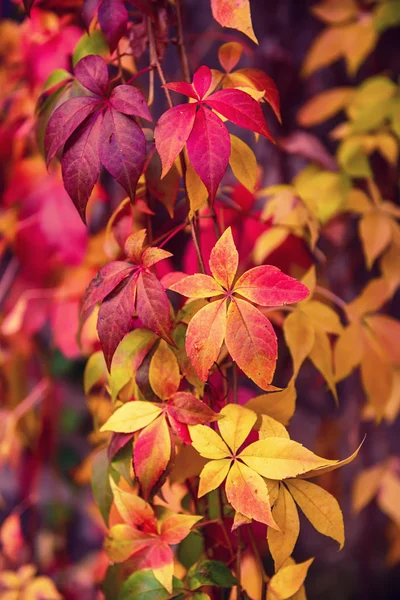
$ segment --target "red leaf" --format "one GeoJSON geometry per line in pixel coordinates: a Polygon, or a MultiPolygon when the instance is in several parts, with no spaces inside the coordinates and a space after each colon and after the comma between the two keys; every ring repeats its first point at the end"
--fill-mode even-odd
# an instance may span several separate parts
{"type": "Polygon", "coordinates": [[[146,153],[146,144],[145,137],[140,127],[130,118],[110,108],[104,115],[99,150],[100,160],[103,165],[116,180],[120,183],[132,200],[134,201],[136,186],[143,169],[146,153]]]}
{"type": "Polygon", "coordinates": [[[110,102],[113,108],[127,115],[140,117],[152,122],[152,117],[142,93],[136,88],[129,85],[119,85],[112,90],[110,97],[110,102]]]}
{"type": "Polygon", "coordinates": [[[86,207],[92,191],[97,181],[100,171],[100,161],[98,156],[99,142],[102,120],[102,115],[97,113],[91,116],[78,127],[66,142],[61,163],[63,180],[65,188],[75,205],[83,221],[86,222],[86,207]]]}
{"type": "Polygon", "coordinates": [[[103,58],[97,55],[90,55],[82,58],[75,66],[74,71],[75,76],[82,85],[97,95],[102,96],[106,94],[109,80],[107,66],[103,58]]]}
{"type": "Polygon", "coordinates": [[[227,290],[231,289],[237,270],[239,261],[239,256],[233,239],[231,227],[229,227],[218,240],[211,252],[209,262],[210,269],[215,280],[227,290]]]}
{"type": "Polygon", "coordinates": [[[275,306],[302,301],[309,296],[309,290],[305,285],[293,278],[283,273],[275,266],[266,265],[253,268],[245,272],[238,280],[233,290],[250,301],[263,306],[275,306]]]}
{"type": "Polygon", "coordinates": [[[162,285],[156,277],[151,273],[143,270],[138,276],[137,285],[136,311],[143,324],[171,344],[175,345],[170,335],[171,326],[170,305],[165,291],[162,285]]]}
{"type": "Polygon", "coordinates": [[[234,298],[231,303],[228,310],[226,333],[226,346],[233,359],[244,373],[263,389],[267,389],[273,378],[277,357],[277,342],[274,330],[270,322],[260,311],[247,301],[234,298]]]}
{"type": "Polygon", "coordinates": [[[131,328],[134,308],[136,277],[133,277],[126,283],[122,289],[112,295],[107,297],[100,306],[97,324],[97,330],[108,370],[110,370],[113,355],[118,345],[131,328]]]}
{"type": "Polygon", "coordinates": [[[164,113],[157,123],[154,133],[156,148],[160,156],[162,164],[162,171],[161,178],[165,176],[172,166],[176,158],[182,150],[192,130],[196,114],[196,104],[189,104],[185,105],[179,105],[170,109],[164,113]]]}
{"type": "Polygon", "coordinates": [[[269,103],[278,119],[281,122],[279,93],[275,83],[272,78],[262,71],[262,70],[254,68],[244,68],[236,70],[235,73],[243,75],[251,81],[256,88],[260,91],[265,90],[264,99],[269,103]]]}
{"type": "Polygon", "coordinates": [[[229,161],[230,151],[230,136],[225,126],[221,120],[207,108],[200,106],[195,118],[193,128],[187,141],[187,148],[190,161],[193,167],[207,188],[211,201],[214,201],[219,184],[226,170],[229,161]]]}
{"type": "Polygon", "coordinates": [[[212,83],[212,73],[208,66],[202,66],[194,72],[193,81],[193,86],[195,90],[196,90],[198,94],[200,99],[203,99],[206,95],[210,88],[212,83]]]}
{"type": "Polygon", "coordinates": [[[150,496],[168,465],[171,455],[171,443],[169,430],[164,416],[162,415],[156,419],[140,433],[134,446],[134,469],[141,486],[144,498],[146,499],[150,496]]]}
{"type": "Polygon", "coordinates": [[[48,165],[59,149],[67,140],[79,125],[92,113],[100,106],[100,102],[97,98],[89,97],[77,97],[66,101],[53,112],[47,125],[44,144],[46,159],[48,165]]]}
{"type": "Polygon", "coordinates": [[[234,89],[219,90],[207,98],[207,104],[219,113],[236,125],[249,129],[266,137],[272,141],[274,141],[264,117],[259,103],[248,94],[240,90],[234,89]]]}
{"type": "Polygon", "coordinates": [[[167,411],[173,418],[182,423],[189,425],[193,425],[204,424],[216,420],[217,416],[212,409],[208,407],[205,403],[189,393],[183,392],[178,392],[173,394],[167,404],[167,411]]]}
{"type": "Polygon", "coordinates": [[[198,94],[191,84],[187,82],[171,82],[163,85],[163,87],[176,92],[190,97],[196,100],[200,100],[198,94]]]}
{"type": "Polygon", "coordinates": [[[128,20],[128,13],[122,0],[103,0],[98,9],[98,18],[100,26],[106,36],[111,52],[115,50],[120,39],[125,34],[128,20]]]}
{"type": "Polygon", "coordinates": [[[90,283],[86,291],[84,301],[82,307],[82,312],[86,312],[97,303],[101,301],[116,288],[119,283],[132,272],[133,268],[129,263],[122,261],[112,261],[100,269],[95,277],[90,283]]]}

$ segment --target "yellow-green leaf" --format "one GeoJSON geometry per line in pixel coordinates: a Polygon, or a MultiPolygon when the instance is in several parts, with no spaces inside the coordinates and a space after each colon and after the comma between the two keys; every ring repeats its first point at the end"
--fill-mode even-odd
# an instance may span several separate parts
{"type": "Polygon", "coordinates": [[[231,151],[229,163],[235,176],[242,185],[247,188],[250,192],[254,192],[255,187],[257,180],[257,162],[254,154],[248,145],[239,138],[233,135],[230,135],[231,145],[231,151]]]}
{"type": "Polygon", "coordinates": [[[101,428],[100,431],[112,431],[120,433],[132,433],[138,431],[151,423],[162,411],[162,409],[154,403],[146,401],[129,401],[115,411],[101,428]]]}

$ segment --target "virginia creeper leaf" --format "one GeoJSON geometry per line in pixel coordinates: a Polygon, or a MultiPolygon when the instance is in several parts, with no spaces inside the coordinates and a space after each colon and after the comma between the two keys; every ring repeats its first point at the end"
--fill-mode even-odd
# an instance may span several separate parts
{"type": "Polygon", "coordinates": [[[152,122],[152,117],[142,93],[135,87],[128,85],[122,84],[113,89],[110,96],[110,105],[118,111],[126,115],[140,117],[152,122]]]}
{"type": "Polygon", "coordinates": [[[141,429],[142,429],[151,423],[163,411],[160,407],[154,403],[145,401],[136,400],[134,401],[129,401],[115,411],[103,425],[100,431],[111,431],[123,433],[132,433],[141,429]]]}
{"type": "Polygon", "coordinates": [[[136,311],[143,324],[172,345],[175,345],[170,336],[171,324],[170,307],[166,293],[163,287],[157,278],[151,272],[143,271],[138,275],[137,287],[136,311]]]}
{"type": "Polygon", "coordinates": [[[149,371],[149,381],[153,390],[160,399],[167,399],[178,390],[180,382],[180,375],[178,363],[174,353],[169,347],[165,341],[161,340],[156,350],[151,359],[149,371]]]}
{"type": "Polygon", "coordinates": [[[287,559],[292,553],[299,535],[300,525],[298,513],[295,503],[285,486],[281,484],[278,498],[272,509],[272,514],[280,530],[268,528],[267,532],[267,536],[269,548],[275,563],[275,571],[279,570],[287,559]]]}
{"type": "Polygon", "coordinates": [[[209,263],[210,269],[215,280],[228,291],[231,287],[238,267],[239,257],[233,238],[231,228],[228,228],[219,239],[211,251],[209,263]]]}
{"type": "Polygon", "coordinates": [[[75,76],[80,83],[95,94],[99,96],[105,95],[107,90],[109,79],[107,66],[104,60],[100,56],[92,55],[83,58],[78,62],[74,69],[75,76]]]}
{"type": "Polygon", "coordinates": [[[273,138],[264,118],[261,107],[258,102],[245,92],[237,89],[224,89],[216,92],[207,98],[207,104],[223,116],[235,124],[260,134],[273,141],[273,138]]]}
{"type": "Polygon", "coordinates": [[[161,159],[162,165],[162,172],[161,177],[165,176],[172,166],[176,158],[182,150],[192,130],[196,114],[196,104],[188,104],[186,105],[179,105],[172,108],[162,115],[157,124],[154,133],[156,147],[161,159]]]}
{"type": "Polygon", "coordinates": [[[113,52],[122,36],[125,34],[128,20],[128,13],[122,0],[102,0],[98,10],[98,17],[100,26],[106,37],[110,47],[110,51],[113,52]]]}
{"type": "Polygon", "coordinates": [[[254,412],[239,405],[229,404],[222,409],[220,413],[224,418],[219,421],[218,425],[221,435],[234,454],[235,454],[248,436],[257,419],[257,416],[254,412]]]}
{"type": "Polygon", "coordinates": [[[277,306],[301,301],[309,296],[309,290],[305,285],[291,277],[283,273],[276,267],[269,265],[255,267],[247,271],[239,278],[234,287],[234,291],[250,301],[263,306],[277,306]]]}
{"type": "Polygon", "coordinates": [[[162,415],[156,419],[141,432],[134,445],[134,467],[135,473],[140,483],[144,498],[146,499],[150,496],[166,469],[170,460],[171,454],[171,442],[169,430],[164,416],[162,415]]]}
{"type": "Polygon", "coordinates": [[[123,261],[112,261],[100,269],[89,285],[86,291],[84,301],[82,307],[82,312],[86,312],[97,303],[100,302],[118,286],[118,284],[132,272],[132,265],[123,261]]]}
{"type": "Polygon", "coordinates": [[[250,39],[256,43],[258,43],[257,39],[255,35],[251,21],[250,5],[249,0],[211,0],[211,5],[213,17],[221,26],[236,29],[247,35],[250,39]]]}

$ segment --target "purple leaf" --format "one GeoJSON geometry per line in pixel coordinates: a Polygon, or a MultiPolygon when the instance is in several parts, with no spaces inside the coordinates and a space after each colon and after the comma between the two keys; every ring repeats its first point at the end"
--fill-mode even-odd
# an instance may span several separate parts
{"type": "Polygon", "coordinates": [[[100,5],[101,0],[84,0],[82,8],[82,17],[87,29],[88,29],[98,9],[99,3],[100,5]]]}
{"type": "Polygon", "coordinates": [[[113,108],[127,115],[141,117],[151,122],[152,121],[152,117],[142,93],[136,88],[129,85],[120,85],[113,89],[110,98],[110,102],[113,108]]]}
{"type": "Polygon", "coordinates": [[[78,127],[66,142],[61,163],[62,165],[62,175],[65,188],[75,205],[83,221],[86,223],[86,206],[100,173],[100,161],[98,155],[98,150],[102,119],[102,115],[98,113],[92,115],[78,127]]]}
{"type": "Polygon", "coordinates": [[[103,0],[98,9],[98,18],[100,26],[107,39],[111,53],[115,50],[120,39],[125,34],[128,20],[128,13],[122,0],[103,0]]]}
{"type": "Polygon", "coordinates": [[[116,180],[120,183],[132,200],[134,201],[136,186],[143,169],[146,153],[146,144],[145,137],[140,127],[130,118],[110,108],[104,115],[99,148],[100,160],[103,165],[116,180]]]}
{"type": "Polygon", "coordinates": [[[158,279],[151,273],[147,271],[142,271],[138,276],[136,292],[136,312],[145,327],[149,328],[172,345],[176,346],[170,336],[171,324],[170,305],[164,288],[158,279]]]}
{"type": "Polygon", "coordinates": [[[130,331],[133,320],[136,277],[132,277],[119,291],[107,297],[102,303],[99,310],[97,325],[97,329],[102,349],[104,355],[108,370],[110,369],[113,356],[117,347],[126,334],[130,331]]]}
{"type": "Polygon", "coordinates": [[[90,283],[86,291],[82,307],[82,312],[86,312],[97,303],[100,302],[114,290],[120,282],[132,272],[133,268],[130,264],[124,261],[112,261],[100,269],[94,278],[90,283]]]}
{"type": "Polygon", "coordinates": [[[264,136],[273,141],[273,139],[266,122],[259,103],[248,94],[240,90],[230,88],[218,91],[208,97],[206,101],[208,105],[236,125],[249,129],[264,136]]]}
{"type": "Polygon", "coordinates": [[[89,55],[82,58],[76,65],[74,71],[75,76],[77,79],[83,86],[99,96],[104,96],[107,90],[109,79],[107,66],[103,58],[97,55],[89,55]]]}
{"type": "Polygon", "coordinates": [[[229,161],[230,151],[230,136],[225,126],[221,120],[208,109],[201,106],[197,113],[192,131],[187,141],[187,149],[190,162],[208,190],[211,202],[213,202],[220,182],[226,170],[229,161]]]}
{"type": "Polygon", "coordinates": [[[47,163],[48,165],[59,149],[67,140],[81,123],[93,112],[101,105],[97,98],[89,97],[77,97],[68,100],[58,107],[51,116],[47,125],[44,143],[44,147],[47,163]]]}
{"type": "Polygon", "coordinates": [[[196,114],[196,104],[180,104],[168,110],[162,115],[157,124],[154,133],[156,148],[161,159],[162,167],[162,171],[161,178],[163,178],[172,166],[176,158],[182,150],[192,130],[196,114]]]}

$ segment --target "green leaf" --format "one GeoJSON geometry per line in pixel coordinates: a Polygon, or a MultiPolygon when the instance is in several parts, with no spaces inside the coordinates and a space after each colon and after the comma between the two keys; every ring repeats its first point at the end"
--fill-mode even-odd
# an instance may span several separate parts
{"type": "Polygon", "coordinates": [[[236,580],[227,566],[223,562],[212,560],[204,560],[192,566],[187,575],[190,589],[194,590],[204,585],[211,585],[224,588],[229,588],[236,584],[236,580]]]}
{"type": "Polygon", "coordinates": [[[120,474],[131,487],[132,485],[131,471],[132,457],[132,442],[130,439],[125,446],[119,450],[113,458],[111,464],[112,468],[120,474]]]}
{"type": "Polygon", "coordinates": [[[52,72],[46,80],[42,88],[42,93],[50,89],[54,86],[62,82],[72,78],[72,74],[64,69],[60,68],[52,72]]]}
{"type": "Polygon", "coordinates": [[[84,374],[84,390],[85,394],[88,394],[92,387],[102,379],[106,377],[107,369],[104,357],[102,351],[98,351],[92,354],[86,364],[84,374]]]}
{"type": "Polygon", "coordinates": [[[84,57],[90,55],[95,55],[106,56],[109,52],[108,44],[104,34],[99,30],[95,30],[90,35],[86,33],[80,39],[75,47],[72,58],[73,66],[74,66],[84,57]]]}
{"type": "Polygon", "coordinates": [[[179,560],[186,569],[188,569],[199,560],[204,551],[204,540],[202,535],[199,531],[195,530],[189,533],[187,537],[183,539],[178,548],[178,556],[179,560]]]}
{"type": "Polygon", "coordinates": [[[121,581],[119,576],[119,572],[121,568],[121,564],[116,564],[108,567],[104,578],[102,584],[102,591],[105,597],[105,600],[114,600],[118,595],[121,584],[121,581]]]}
{"type": "Polygon", "coordinates": [[[381,4],[374,12],[374,18],[373,18],[375,26],[378,32],[382,32],[389,28],[398,26],[400,23],[400,0],[394,0],[386,3],[381,4]]]}
{"type": "MultiPolygon", "coordinates": [[[[166,600],[172,597],[170,594],[154,576],[152,570],[147,570],[138,571],[132,574],[123,584],[117,600],[166,600]]],[[[178,595],[183,586],[181,582],[174,577],[173,580],[173,589],[178,595]]]]}
{"type": "Polygon", "coordinates": [[[100,511],[102,517],[107,527],[109,526],[108,522],[110,510],[113,500],[113,496],[109,480],[109,464],[107,456],[107,450],[103,449],[96,454],[93,461],[92,470],[91,485],[94,499],[100,511]]]}
{"type": "Polygon", "coordinates": [[[345,139],[339,146],[337,155],[339,164],[349,176],[357,178],[368,178],[372,176],[372,172],[369,163],[368,159],[365,154],[362,140],[357,136],[345,139]]]}

